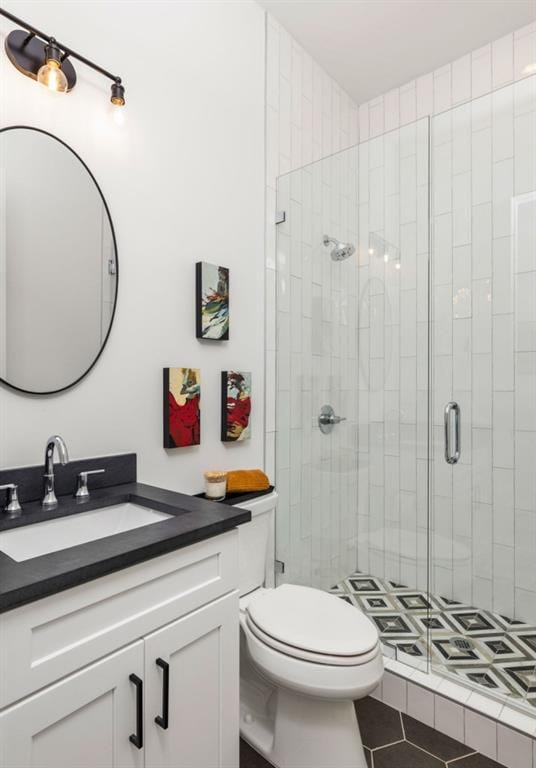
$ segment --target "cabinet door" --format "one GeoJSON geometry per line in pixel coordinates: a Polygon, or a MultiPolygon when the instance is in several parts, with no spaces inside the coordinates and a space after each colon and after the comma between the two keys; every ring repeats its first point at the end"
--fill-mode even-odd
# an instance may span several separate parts
{"type": "Polygon", "coordinates": [[[131,734],[136,735],[137,699],[137,688],[129,679],[131,673],[142,679],[144,654],[143,640],[133,644],[5,710],[0,715],[0,768],[144,768],[144,749],[139,749],[128,739],[131,734]]]}
{"type": "Polygon", "coordinates": [[[145,638],[146,724],[146,768],[237,768],[239,743],[239,613],[238,596],[235,592],[198,610],[145,638]],[[169,674],[168,698],[169,702],[167,724],[165,720],[165,674],[169,674]]]}

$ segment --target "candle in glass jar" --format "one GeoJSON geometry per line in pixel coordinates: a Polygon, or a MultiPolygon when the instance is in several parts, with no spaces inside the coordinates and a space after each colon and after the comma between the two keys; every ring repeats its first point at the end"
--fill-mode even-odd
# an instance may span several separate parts
{"type": "Polygon", "coordinates": [[[221,500],[225,498],[226,492],[227,473],[223,471],[208,471],[204,473],[205,483],[205,497],[212,500],[221,500]]]}

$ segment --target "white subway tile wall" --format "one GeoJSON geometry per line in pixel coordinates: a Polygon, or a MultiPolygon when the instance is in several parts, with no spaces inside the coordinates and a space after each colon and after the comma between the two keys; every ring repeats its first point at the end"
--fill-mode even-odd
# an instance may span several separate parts
{"type": "Polygon", "coordinates": [[[433,591],[456,599],[533,621],[536,614],[536,582],[531,558],[535,548],[536,450],[536,410],[533,397],[536,372],[536,297],[534,172],[534,77],[527,78],[527,67],[536,60],[535,23],[358,107],[273,18],[267,15],[267,281],[267,414],[266,465],[280,492],[276,555],[287,563],[286,578],[325,587],[357,568],[423,588],[426,580],[426,430],[428,285],[427,163],[421,147],[425,128],[410,123],[433,115],[432,149],[434,358],[433,469],[433,591]],[[443,460],[442,406],[453,397],[463,404],[463,453],[454,473],[443,460]],[[331,262],[320,240],[326,233],[359,242],[358,269],[331,262]],[[402,268],[391,275],[391,265],[368,255],[370,232],[399,247],[402,268]],[[314,426],[316,412],[327,401],[349,420],[326,438],[314,426]],[[358,143],[362,146],[326,163],[306,164],[358,143]],[[276,208],[285,208],[288,222],[276,229],[271,224],[276,208]],[[300,169],[281,182],[281,194],[276,202],[276,177],[300,169]]]}
{"type": "Polygon", "coordinates": [[[358,556],[357,563],[359,570],[426,589],[427,491],[427,394],[428,344],[427,321],[428,243],[428,119],[417,122],[359,144],[359,244],[357,264],[359,293],[358,310],[358,375],[356,396],[358,403],[358,556]]]}
{"type": "Polygon", "coordinates": [[[289,213],[287,220],[278,226],[277,270],[275,275],[277,304],[276,344],[277,352],[275,427],[276,475],[280,497],[277,514],[277,556],[287,564],[283,580],[326,588],[353,569],[357,556],[357,523],[356,510],[357,488],[357,400],[356,395],[357,359],[357,270],[355,258],[336,263],[330,258],[331,247],[323,246],[323,234],[331,234],[345,241],[357,242],[357,174],[358,153],[357,147],[279,177],[276,205],[289,213]],[[321,405],[329,403],[345,419],[330,435],[321,434],[317,420],[321,405]]]}
{"type": "MultiPolygon", "coordinates": [[[[266,19],[267,55],[266,72],[266,285],[267,417],[265,455],[266,469],[271,478],[275,478],[276,312],[276,300],[277,234],[275,225],[276,199],[276,181],[280,175],[299,168],[340,150],[356,145],[358,141],[358,108],[335,81],[318,65],[274,18],[267,14],[266,19]]],[[[313,263],[310,251],[312,247],[313,203],[318,211],[318,198],[312,199],[312,182],[304,188],[305,198],[293,198],[292,213],[300,216],[304,208],[302,220],[303,234],[296,222],[293,228],[294,246],[293,275],[299,279],[303,273],[304,294],[302,298],[306,331],[303,337],[306,343],[311,336],[312,301],[314,296],[312,275],[313,263]],[[304,254],[298,256],[299,246],[303,236],[304,254]]],[[[285,477],[278,479],[280,497],[285,483],[285,477]]],[[[318,272],[314,272],[316,285],[321,283],[318,272]]],[[[288,312],[289,303],[278,307],[288,312]]],[[[290,298],[288,294],[279,298],[288,302],[290,298]]],[[[290,207],[285,213],[290,220],[290,207]]],[[[318,237],[318,226],[314,234],[318,237]]]]}
{"type": "Polygon", "coordinates": [[[407,686],[407,714],[419,721],[431,727],[434,727],[434,693],[408,681],[407,686]]]}

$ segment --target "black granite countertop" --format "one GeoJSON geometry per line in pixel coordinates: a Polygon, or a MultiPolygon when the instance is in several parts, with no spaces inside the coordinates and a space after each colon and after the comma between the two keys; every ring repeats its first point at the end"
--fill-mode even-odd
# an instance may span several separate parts
{"type": "MultiPolygon", "coordinates": [[[[217,500],[217,503],[228,505],[242,504],[266,495],[269,495],[274,492],[275,486],[271,485],[265,490],[261,491],[245,492],[227,493],[224,499],[217,500]]],[[[195,494],[195,497],[209,500],[203,491],[202,493],[195,494]]]]}
{"type": "Polygon", "coordinates": [[[24,561],[17,562],[0,551],[0,613],[105,575],[225,532],[251,519],[251,513],[247,510],[135,482],[131,482],[92,490],[90,500],[80,503],[72,495],[59,497],[59,506],[51,511],[44,511],[38,500],[25,504],[23,515],[15,519],[4,518],[0,520],[0,532],[22,526],[127,502],[133,503],[170,514],[172,518],[24,561]]]}

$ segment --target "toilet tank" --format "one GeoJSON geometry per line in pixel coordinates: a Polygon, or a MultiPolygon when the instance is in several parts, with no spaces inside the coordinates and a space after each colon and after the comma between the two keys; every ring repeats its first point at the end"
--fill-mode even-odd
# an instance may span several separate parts
{"type": "Polygon", "coordinates": [[[251,511],[252,517],[251,521],[238,526],[239,548],[239,591],[241,597],[262,586],[272,587],[274,583],[275,533],[275,511],[277,503],[277,495],[275,491],[269,494],[252,499],[236,506],[251,511]]]}

